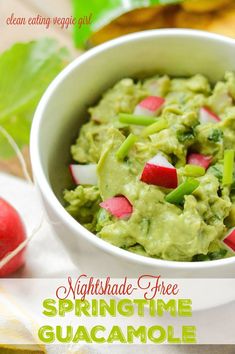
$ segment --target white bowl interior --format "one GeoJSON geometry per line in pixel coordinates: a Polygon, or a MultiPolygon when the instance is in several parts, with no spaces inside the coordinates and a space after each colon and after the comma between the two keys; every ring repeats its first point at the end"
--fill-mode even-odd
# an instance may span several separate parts
{"type": "Polygon", "coordinates": [[[68,165],[71,161],[70,147],[77,136],[80,126],[87,118],[87,108],[96,103],[104,91],[120,79],[126,77],[140,78],[150,76],[157,73],[178,76],[188,76],[200,73],[205,75],[213,82],[222,78],[226,70],[235,70],[235,41],[228,38],[198,31],[184,30],[153,30],[123,37],[93,49],[84,54],[68,66],[52,83],[45,94],[39,105],[33,125],[33,130],[31,138],[31,148],[33,163],[33,167],[39,188],[43,191],[46,183],[50,185],[57,198],[63,203],[62,191],[72,185],[71,178],[68,171],[68,165]]]}
{"type": "Polygon", "coordinates": [[[222,78],[225,70],[235,70],[235,43],[231,40],[225,40],[221,37],[193,31],[167,31],[148,31],[139,35],[126,36],[125,40],[117,40],[110,44],[91,50],[69,66],[57,80],[51,93],[49,102],[45,107],[40,127],[39,148],[42,165],[49,182],[58,198],[62,201],[62,190],[72,184],[68,172],[67,164],[71,161],[70,152],[70,146],[77,136],[80,127],[87,117],[87,108],[95,103],[100,98],[102,93],[120,79],[124,77],[140,78],[149,76],[155,73],[165,73],[175,76],[188,76],[198,73],[204,74],[213,82],[222,78]]]}

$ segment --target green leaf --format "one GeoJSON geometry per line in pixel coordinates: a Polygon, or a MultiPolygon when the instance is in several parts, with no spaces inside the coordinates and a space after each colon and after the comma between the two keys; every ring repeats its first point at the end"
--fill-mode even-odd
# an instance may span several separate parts
{"type": "MultiPolygon", "coordinates": [[[[58,42],[53,39],[45,38],[40,40],[27,43],[18,43],[12,46],[11,48],[0,55],[0,126],[6,129],[16,142],[20,148],[29,143],[30,128],[35,109],[42,95],[54,77],[58,74],[69,61],[69,57],[67,49],[59,47],[58,42]]],[[[0,158],[8,158],[15,154],[3,136],[0,136],[0,158]]]]}

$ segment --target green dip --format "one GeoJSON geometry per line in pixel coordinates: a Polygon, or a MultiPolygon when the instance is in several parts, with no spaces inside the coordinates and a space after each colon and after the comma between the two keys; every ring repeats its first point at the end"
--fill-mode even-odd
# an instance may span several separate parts
{"type": "Polygon", "coordinates": [[[82,126],[75,144],[71,148],[73,160],[80,164],[97,164],[98,185],[80,185],[64,192],[67,211],[83,225],[100,238],[120,248],[146,256],[175,261],[197,261],[218,259],[234,255],[221,241],[229,230],[235,226],[235,182],[229,185],[223,185],[223,159],[225,149],[235,150],[235,74],[227,72],[224,79],[212,86],[205,77],[199,74],[189,78],[171,78],[165,75],[138,81],[128,78],[123,79],[105,93],[96,106],[89,109],[90,121],[82,126]],[[182,203],[174,204],[167,202],[164,198],[173,190],[142,182],[140,177],[146,162],[160,152],[177,169],[178,183],[182,183],[188,178],[185,169],[188,153],[197,153],[213,157],[212,163],[202,176],[194,178],[200,182],[199,187],[189,195],[185,195],[182,203]],[[160,96],[165,98],[165,104],[156,117],[156,122],[160,117],[167,122],[166,127],[156,133],[145,137],[141,134],[146,127],[130,124],[120,123],[119,114],[124,113],[132,114],[137,104],[148,96],[160,96]],[[100,206],[100,202],[119,195],[125,196],[133,206],[133,211],[129,218],[119,219],[100,206]],[[122,143],[131,132],[139,138],[132,146],[123,160],[117,159],[116,153],[122,143]],[[206,107],[220,117],[221,122],[200,124],[199,111],[201,107],[206,107]]]}

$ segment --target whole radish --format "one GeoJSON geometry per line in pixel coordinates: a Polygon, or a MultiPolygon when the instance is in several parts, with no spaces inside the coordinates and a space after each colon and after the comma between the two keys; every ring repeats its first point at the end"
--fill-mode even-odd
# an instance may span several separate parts
{"type": "MultiPolygon", "coordinates": [[[[4,199],[0,198],[0,261],[8,254],[17,248],[26,238],[26,233],[25,228],[21,219],[17,211],[7,202],[4,199]]],[[[9,275],[19,269],[24,263],[25,253],[25,249],[24,249],[15,256],[5,265],[0,269],[0,277],[5,277],[9,275]]]]}

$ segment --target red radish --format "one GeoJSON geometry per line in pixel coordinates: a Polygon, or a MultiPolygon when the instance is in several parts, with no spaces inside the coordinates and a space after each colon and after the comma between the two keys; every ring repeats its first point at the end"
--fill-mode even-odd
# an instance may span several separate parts
{"type": "Polygon", "coordinates": [[[127,198],[123,196],[118,196],[111,198],[101,203],[100,202],[100,206],[108,211],[113,215],[120,219],[129,217],[132,214],[133,208],[131,204],[127,198]]]}
{"type": "Polygon", "coordinates": [[[188,164],[197,165],[202,167],[206,169],[209,167],[213,159],[213,157],[212,156],[208,156],[197,153],[190,153],[187,157],[187,162],[188,164]]]}
{"type": "Polygon", "coordinates": [[[72,177],[74,181],[77,185],[81,184],[92,185],[96,185],[97,183],[97,175],[96,171],[97,165],[95,164],[83,165],[75,164],[71,164],[69,167],[72,177]]]}
{"type": "Polygon", "coordinates": [[[135,116],[136,115],[151,116],[155,116],[156,114],[164,103],[165,101],[165,99],[161,97],[155,96],[149,96],[140,102],[136,107],[134,111],[135,116]]]}
{"type": "Polygon", "coordinates": [[[235,229],[233,229],[226,237],[223,241],[228,247],[234,251],[235,251],[235,229]]]}
{"type": "Polygon", "coordinates": [[[167,188],[176,188],[178,185],[177,171],[175,167],[171,164],[168,161],[160,152],[156,156],[151,159],[146,163],[144,168],[140,180],[148,184],[151,184],[167,188]]]}
{"type": "MultiPolygon", "coordinates": [[[[4,199],[0,198],[0,261],[8,254],[17,248],[26,238],[26,232],[23,224],[19,215],[15,209],[8,203],[4,199]]],[[[25,250],[23,250],[15,256],[5,265],[0,269],[0,277],[5,277],[19,269],[24,263],[25,259],[25,250]]]]}
{"type": "Polygon", "coordinates": [[[199,113],[199,119],[201,124],[210,123],[217,123],[221,121],[221,120],[216,114],[206,107],[201,107],[199,113]]]}

